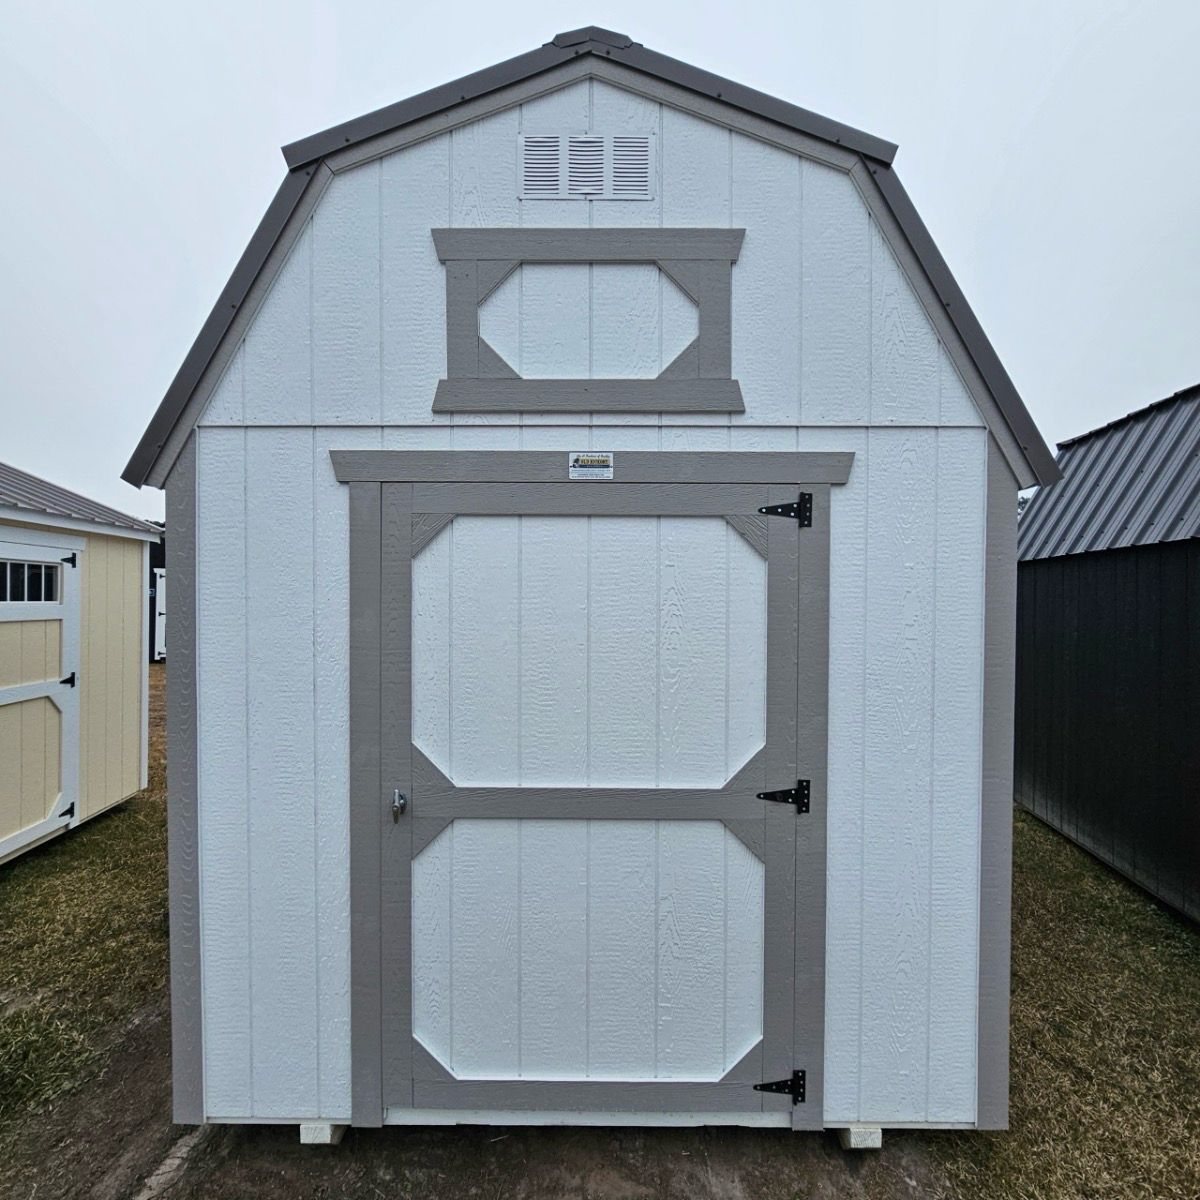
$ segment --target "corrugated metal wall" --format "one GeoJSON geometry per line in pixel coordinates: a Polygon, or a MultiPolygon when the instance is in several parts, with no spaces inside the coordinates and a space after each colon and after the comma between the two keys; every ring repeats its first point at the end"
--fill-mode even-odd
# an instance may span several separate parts
{"type": "Polygon", "coordinates": [[[1016,753],[1016,801],[1166,903],[1200,921],[1200,539],[1022,562],[1019,571],[1016,753]]]}

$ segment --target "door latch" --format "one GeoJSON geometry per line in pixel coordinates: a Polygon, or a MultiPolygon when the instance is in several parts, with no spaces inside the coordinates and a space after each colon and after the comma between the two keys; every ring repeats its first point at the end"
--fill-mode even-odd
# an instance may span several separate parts
{"type": "Polygon", "coordinates": [[[394,823],[398,823],[400,816],[406,811],[408,804],[408,797],[398,788],[394,789],[391,807],[392,818],[394,823]]]}

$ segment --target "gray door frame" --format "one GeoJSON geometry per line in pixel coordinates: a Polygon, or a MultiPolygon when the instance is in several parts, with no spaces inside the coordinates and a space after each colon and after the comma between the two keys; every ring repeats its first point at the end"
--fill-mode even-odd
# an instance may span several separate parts
{"type": "Polygon", "coordinates": [[[853,455],[789,453],[619,453],[613,481],[567,481],[567,456],[560,452],[331,451],[336,477],[349,484],[350,628],[350,837],[352,1122],[378,1127],[388,1107],[632,1111],[791,1111],[793,1129],[822,1127],[830,485],[846,482],[853,455]],[[411,744],[411,565],[414,554],[453,519],[465,513],[587,515],[719,515],[729,521],[768,562],[767,728],[764,748],[729,783],[718,789],[457,788],[411,744]],[[454,1079],[411,1035],[411,869],[413,857],[456,817],[671,818],[720,820],[765,863],[763,1038],[720,1080],[712,1083],[484,1081],[454,1079]],[[798,776],[810,779],[810,812],[756,798],[756,792],[792,787],[798,776]],[[761,506],[794,503],[799,489],[812,495],[812,526],[758,513],[761,506]],[[795,1068],[806,1071],[806,1101],[753,1090],[755,1081],[787,1079],[795,1068]],[[409,812],[394,821],[390,806],[395,788],[409,797],[409,812]]]}

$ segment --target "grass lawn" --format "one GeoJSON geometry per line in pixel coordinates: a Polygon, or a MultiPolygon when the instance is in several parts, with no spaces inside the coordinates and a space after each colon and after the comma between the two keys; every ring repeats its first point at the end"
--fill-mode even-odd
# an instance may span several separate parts
{"type": "MultiPolygon", "coordinates": [[[[631,1131],[639,1187],[627,1189],[628,1174],[599,1189],[592,1182],[570,1195],[725,1195],[713,1177],[695,1176],[681,1194],[681,1165],[693,1154],[723,1155],[740,1182],[737,1195],[939,1196],[1007,1200],[1134,1198],[1194,1200],[1200,1195],[1200,933],[1032,818],[1016,817],[1013,950],[1012,1129],[1005,1134],[886,1133],[883,1153],[849,1158],[798,1135],[745,1131],[631,1131]],[[803,1159],[822,1181],[815,1187],[785,1174],[803,1159]]],[[[3,1188],[6,1153],[37,1127],[73,1117],[79,1164],[87,1164],[104,1136],[91,1121],[140,1089],[161,1129],[140,1162],[126,1162],[120,1179],[143,1179],[157,1167],[171,1133],[165,1101],[165,1035],[147,1041],[140,1014],[164,1011],[167,951],[161,667],[151,668],[152,730],[150,789],[118,809],[0,869],[0,1193],[35,1195],[3,1188]],[[160,1094],[141,1087],[139,1071],[156,1074],[160,1094]]],[[[603,1159],[608,1131],[367,1131],[327,1156],[295,1145],[295,1129],[274,1135],[259,1130],[220,1129],[165,1195],[353,1196],[409,1194],[375,1186],[398,1163],[426,1175],[414,1194],[467,1194],[446,1179],[454,1160],[469,1160],[491,1180],[486,1195],[533,1194],[523,1183],[537,1163],[591,1139],[589,1153],[603,1159]],[[498,1156],[513,1156],[510,1176],[498,1156]]],[[[98,1191],[85,1166],[66,1165],[57,1195],[134,1195],[123,1182],[98,1191]]],[[[128,1142],[131,1134],[114,1130],[111,1140],[128,1142]]]]}
{"type": "Polygon", "coordinates": [[[90,1075],[139,1010],[162,994],[167,978],[167,928],[165,799],[164,668],[154,664],[150,670],[149,788],[122,805],[0,868],[0,1153],[14,1125],[90,1075]]]}

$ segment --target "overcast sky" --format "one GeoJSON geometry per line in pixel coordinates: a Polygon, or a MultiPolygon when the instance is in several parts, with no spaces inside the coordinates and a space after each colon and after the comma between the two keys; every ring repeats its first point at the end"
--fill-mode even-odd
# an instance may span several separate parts
{"type": "Polygon", "coordinates": [[[1051,442],[1072,435],[1200,380],[1200,101],[1194,62],[1200,31],[1198,0],[810,0],[725,2],[440,4],[211,0],[203,4],[0,0],[0,135],[5,173],[0,208],[0,458],[138,515],[161,515],[161,494],[121,483],[119,473],[283,176],[279,145],[544,43],[561,30],[595,23],[619,30],[654,48],[900,143],[897,169],[1040,427],[1051,442]]]}

